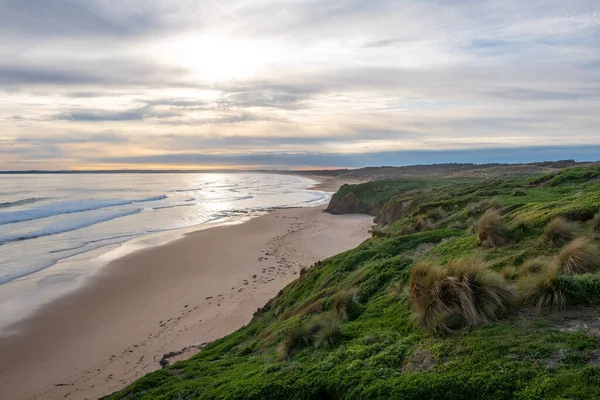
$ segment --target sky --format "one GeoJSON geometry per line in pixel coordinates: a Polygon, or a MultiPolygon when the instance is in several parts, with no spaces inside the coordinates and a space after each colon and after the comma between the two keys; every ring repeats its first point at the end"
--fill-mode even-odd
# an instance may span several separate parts
{"type": "Polygon", "coordinates": [[[596,0],[403,0],[120,0],[0,0],[0,170],[49,169],[184,168],[300,168],[422,164],[445,162],[524,162],[563,159],[596,160],[600,158],[600,2],[596,0]]]}

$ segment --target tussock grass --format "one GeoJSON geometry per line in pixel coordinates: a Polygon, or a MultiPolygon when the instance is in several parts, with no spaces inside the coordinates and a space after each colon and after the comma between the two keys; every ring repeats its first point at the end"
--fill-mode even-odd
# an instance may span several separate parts
{"type": "Polygon", "coordinates": [[[599,212],[595,214],[591,220],[591,228],[593,232],[600,233],[600,212],[599,212]]]}
{"type": "Polygon", "coordinates": [[[496,210],[500,208],[500,204],[497,199],[481,199],[478,203],[470,205],[467,210],[467,214],[471,217],[478,217],[485,213],[486,211],[491,210],[496,210]]]}
{"type": "Polygon", "coordinates": [[[550,260],[544,257],[537,257],[528,259],[519,267],[518,272],[518,277],[523,277],[542,272],[546,268],[549,266],[550,260]]]}
{"type": "Polygon", "coordinates": [[[276,352],[279,359],[285,359],[291,357],[301,349],[311,346],[318,348],[330,348],[340,341],[342,337],[340,329],[340,318],[334,313],[328,313],[317,316],[306,322],[294,325],[285,332],[285,337],[280,343],[276,352]]]}
{"type": "Polygon", "coordinates": [[[414,222],[413,221],[412,227],[415,232],[420,232],[427,229],[429,223],[426,217],[426,216],[421,215],[419,216],[418,216],[414,222]]]}
{"type": "Polygon", "coordinates": [[[562,249],[557,258],[558,265],[560,269],[560,273],[567,275],[581,274],[595,272],[600,269],[600,252],[596,244],[584,237],[580,237],[575,239],[562,249]]]}
{"type": "Polygon", "coordinates": [[[362,310],[360,305],[356,300],[357,289],[353,288],[354,289],[342,290],[333,295],[330,300],[330,306],[335,315],[341,318],[346,318],[350,320],[354,319],[359,315],[362,310]]]}
{"type": "Polygon", "coordinates": [[[445,218],[447,214],[443,208],[441,207],[437,207],[437,208],[429,210],[426,214],[427,219],[437,222],[445,218]]]}
{"type": "Polygon", "coordinates": [[[501,318],[514,305],[515,295],[502,277],[489,269],[483,263],[473,260],[459,260],[450,262],[443,269],[434,265],[426,263],[418,263],[412,270],[409,283],[409,294],[415,322],[423,329],[438,334],[451,332],[463,326],[483,324],[501,318]]]}
{"type": "Polygon", "coordinates": [[[314,344],[315,348],[332,348],[339,342],[342,336],[340,330],[340,323],[339,319],[332,315],[325,315],[317,320],[315,323],[314,344]]]}
{"type": "Polygon", "coordinates": [[[521,279],[517,283],[517,291],[524,304],[534,305],[538,310],[547,309],[563,309],[566,304],[566,297],[560,287],[560,267],[553,263],[546,266],[543,270],[536,274],[530,275],[521,279]]]}
{"type": "Polygon", "coordinates": [[[311,325],[304,323],[298,323],[288,329],[285,333],[285,338],[282,340],[277,349],[277,356],[281,359],[285,359],[290,357],[296,353],[299,350],[312,344],[313,342],[313,334],[311,325]]]}
{"type": "Polygon", "coordinates": [[[482,246],[491,248],[500,247],[506,244],[508,240],[508,230],[504,223],[500,214],[497,210],[488,210],[480,218],[476,228],[476,233],[482,246]]]}
{"type": "Polygon", "coordinates": [[[556,217],[547,224],[542,237],[543,241],[554,246],[563,246],[574,238],[577,233],[577,224],[567,220],[563,217],[556,217]]]}
{"type": "Polygon", "coordinates": [[[500,276],[506,280],[515,280],[519,276],[518,272],[516,268],[512,266],[504,266],[499,272],[500,276]]]}

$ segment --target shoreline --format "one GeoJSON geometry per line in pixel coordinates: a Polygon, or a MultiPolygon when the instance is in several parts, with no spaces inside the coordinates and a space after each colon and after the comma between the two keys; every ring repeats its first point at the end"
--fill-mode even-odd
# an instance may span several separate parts
{"type": "MultiPolygon", "coordinates": [[[[220,226],[225,226],[241,224],[276,210],[302,208],[301,206],[283,206],[247,211],[242,214],[223,218],[219,220],[206,222],[186,227],[171,229],[140,235],[126,241],[89,250],[60,259],[50,266],[0,285],[0,339],[19,333],[15,328],[22,321],[39,310],[45,305],[62,297],[67,296],[83,286],[99,271],[111,261],[134,252],[166,244],[184,237],[188,233],[220,226]]],[[[307,190],[333,193],[346,181],[342,182],[333,177],[313,176],[302,176],[315,182],[307,190]]],[[[320,203],[309,207],[320,207],[320,203]]]]}
{"type": "MultiPolygon", "coordinates": [[[[195,230],[165,244],[128,253],[101,268],[83,287],[46,305],[19,324],[20,334],[0,339],[0,389],[8,398],[23,399],[35,397],[80,399],[100,397],[119,389],[146,373],[159,368],[163,354],[189,349],[171,361],[192,356],[202,345],[234,331],[251,320],[253,313],[288,283],[297,278],[300,268],[354,247],[367,238],[372,219],[369,215],[333,216],[322,212],[324,206],[276,210],[237,225],[227,225],[195,230]]],[[[323,190],[323,184],[317,185],[313,190],[323,190]]]]}

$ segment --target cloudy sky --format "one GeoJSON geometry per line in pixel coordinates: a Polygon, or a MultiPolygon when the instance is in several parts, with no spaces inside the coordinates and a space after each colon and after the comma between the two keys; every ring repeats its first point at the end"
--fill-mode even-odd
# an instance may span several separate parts
{"type": "Polygon", "coordinates": [[[274,167],[393,165],[455,161],[529,161],[567,158],[600,159],[600,3],[596,0],[403,0],[0,0],[0,169],[274,167]]]}

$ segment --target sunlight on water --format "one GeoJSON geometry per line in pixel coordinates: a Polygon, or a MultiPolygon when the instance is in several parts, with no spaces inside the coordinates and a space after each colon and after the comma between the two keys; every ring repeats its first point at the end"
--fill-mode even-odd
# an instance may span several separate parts
{"type": "Polygon", "coordinates": [[[59,260],[106,246],[114,245],[147,234],[193,226],[238,215],[246,215],[275,207],[309,206],[327,201],[328,195],[322,192],[307,190],[314,182],[309,179],[287,175],[241,173],[237,174],[195,173],[191,174],[74,174],[52,175],[0,175],[0,284],[5,283],[48,267],[59,260]]]}

